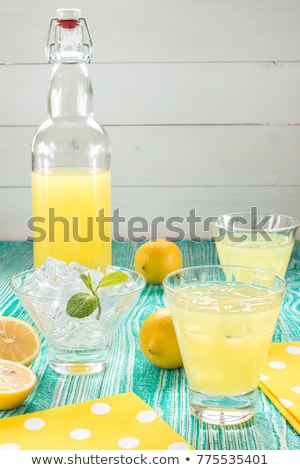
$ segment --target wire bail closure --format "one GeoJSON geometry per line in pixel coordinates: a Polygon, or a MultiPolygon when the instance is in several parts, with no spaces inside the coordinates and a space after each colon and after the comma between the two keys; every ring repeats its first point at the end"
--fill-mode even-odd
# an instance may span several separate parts
{"type": "Polygon", "coordinates": [[[50,21],[49,30],[48,28],[47,44],[45,50],[47,58],[49,63],[56,62],[74,63],[79,62],[91,62],[91,58],[93,53],[93,46],[88,24],[86,18],[82,17],[78,18],[78,20],[62,20],[57,17],[53,17],[50,21]],[[77,41],[77,50],[76,58],[74,52],[66,57],[62,58],[61,51],[62,50],[61,43],[61,29],[66,29],[64,30],[79,28],[78,35],[79,41],[77,41]],[[66,25],[70,22],[70,26],[66,25]]]}

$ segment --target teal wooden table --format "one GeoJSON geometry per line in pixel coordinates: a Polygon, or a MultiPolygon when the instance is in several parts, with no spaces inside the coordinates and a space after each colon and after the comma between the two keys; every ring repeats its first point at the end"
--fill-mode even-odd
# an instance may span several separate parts
{"type": "MultiPolygon", "coordinates": [[[[224,429],[216,426],[203,423],[191,416],[188,409],[185,374],[183,369],[171,370],[160,369],[149,363],[140,352],[138,344],[138,333],[143,320],[153,311],[165,305],[162,286],[147,285],[126,319],[121,326],[113,343],[111,361],[105,372],[89,376],[61,376],[52,371],[47,363],[46,357],[47,343],[43,340],[40,354],[31,366],[38,376],[38,384],[34,394],[16,409],[0,412],[0,418],[12,416],[132,391],[156,411],[167,423],[196,449],[233,450],[258,450],[300,449],[300,437],[263,393],[259,391],[256,414],[251,421],[224,429]]],[[[3,241],[0,244],[0,315],[12,315],[31,322],[28,316],[9,287],[9,280],[16,273],[32,267],[32,246],[31,242],[3,241]]],[[[296,241],[286,276],[289,286],[273,338],[273,342],[300,341],[300,241],[296,241]]],[[[182,251],[184,266],[218,263],[214,243],[208,240],[200,241],[183,241],[178,243],[182,251]]],[[[129,242],[113,242],[113,264],[125,267],[133,267],[134,254],[140,244],[129,242]]]]}

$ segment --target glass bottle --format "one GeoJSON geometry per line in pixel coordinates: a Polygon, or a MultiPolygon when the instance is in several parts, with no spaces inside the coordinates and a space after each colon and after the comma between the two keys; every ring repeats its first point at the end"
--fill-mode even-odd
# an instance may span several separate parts
{"type": "Polygon", "coordinates": [[[111,211],[110,148],[109,139],[105,131],[94,118],[92,86],[87,67],[92,55],[92,44],[86,20],[80,17],[80,10],[74,9],[57,10],[57,18],[51,19],[46,50],[49,62],[54,64],[50,78],[48,94],[48,117],[35,133],[32,144],[32,207],[33,215],[32,222],[34,257],[34,265],[39,267],[49,256],[67,262],[76,262],[87,265],[96,264],[111,264],[112,258],[111,233],[110,221],[111,211]]]}

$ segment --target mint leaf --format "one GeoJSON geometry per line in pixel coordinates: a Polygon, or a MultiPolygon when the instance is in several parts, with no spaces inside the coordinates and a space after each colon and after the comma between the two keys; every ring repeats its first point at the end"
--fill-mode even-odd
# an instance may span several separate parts
{"type": "Polygon", "coordinates": [[[72,317],[81,318],[91,315],[99,306],[100,302],[97,296],[86,293],[77,293],[69,298],[66,308],[67,314],[72,317]]]}
{"type": "Polygon", "coordinates": [[[81,273],[80,278],[84,283],[89,290],[93,292],[93,290],[92,281],[91,276],[89,272],[86,276],[86,274],[82,274],[81,273]]]}
{"type": "Polygon", "coordinates": [[[107,287],[126,282],[128,279],[128,275],[122,272],[114,272],[104,276],[100,281],[96,289],[97,290],[101,287],[107,287]]]}
{"type": "Polygon", "coordinates": [[[91,292],[92,293],[77,293],[70,297],[67,303],[66,312],[69,316],[77,318],[82,318],[86,317],[90,315],[97,309],[96,319],[99,320],[101,313],[101,304],[100,299],[95,292],[101,287],[106,287],[111,286],[125,282],[128,278],[128,275],[122,272],[115,272],[107,275],[102,278],[97,287],[95,291],[93,288],[92,281],[90,273],[86,274],[81,274],[80,278],[91,292]]]}

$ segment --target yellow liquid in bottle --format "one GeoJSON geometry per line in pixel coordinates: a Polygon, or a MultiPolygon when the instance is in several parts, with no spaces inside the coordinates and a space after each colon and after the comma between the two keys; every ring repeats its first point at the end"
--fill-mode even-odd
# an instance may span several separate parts
{"type": "Polygon", "coordinates": [[[99,170],[95,172],[88,168],[52,168],[48,170],[39,170],[32,173],[33,227],[34,253],[34,267],[41,266],[49,256],[67,262],[77,262],[84,265],[99,264],[111,264],[112,260],[111,231],[111,221],[103,221],[103,216],[107,218],[111,217],[111,202],[110,198],[111,188],[110,171],[103,171],[99,170]]]}

